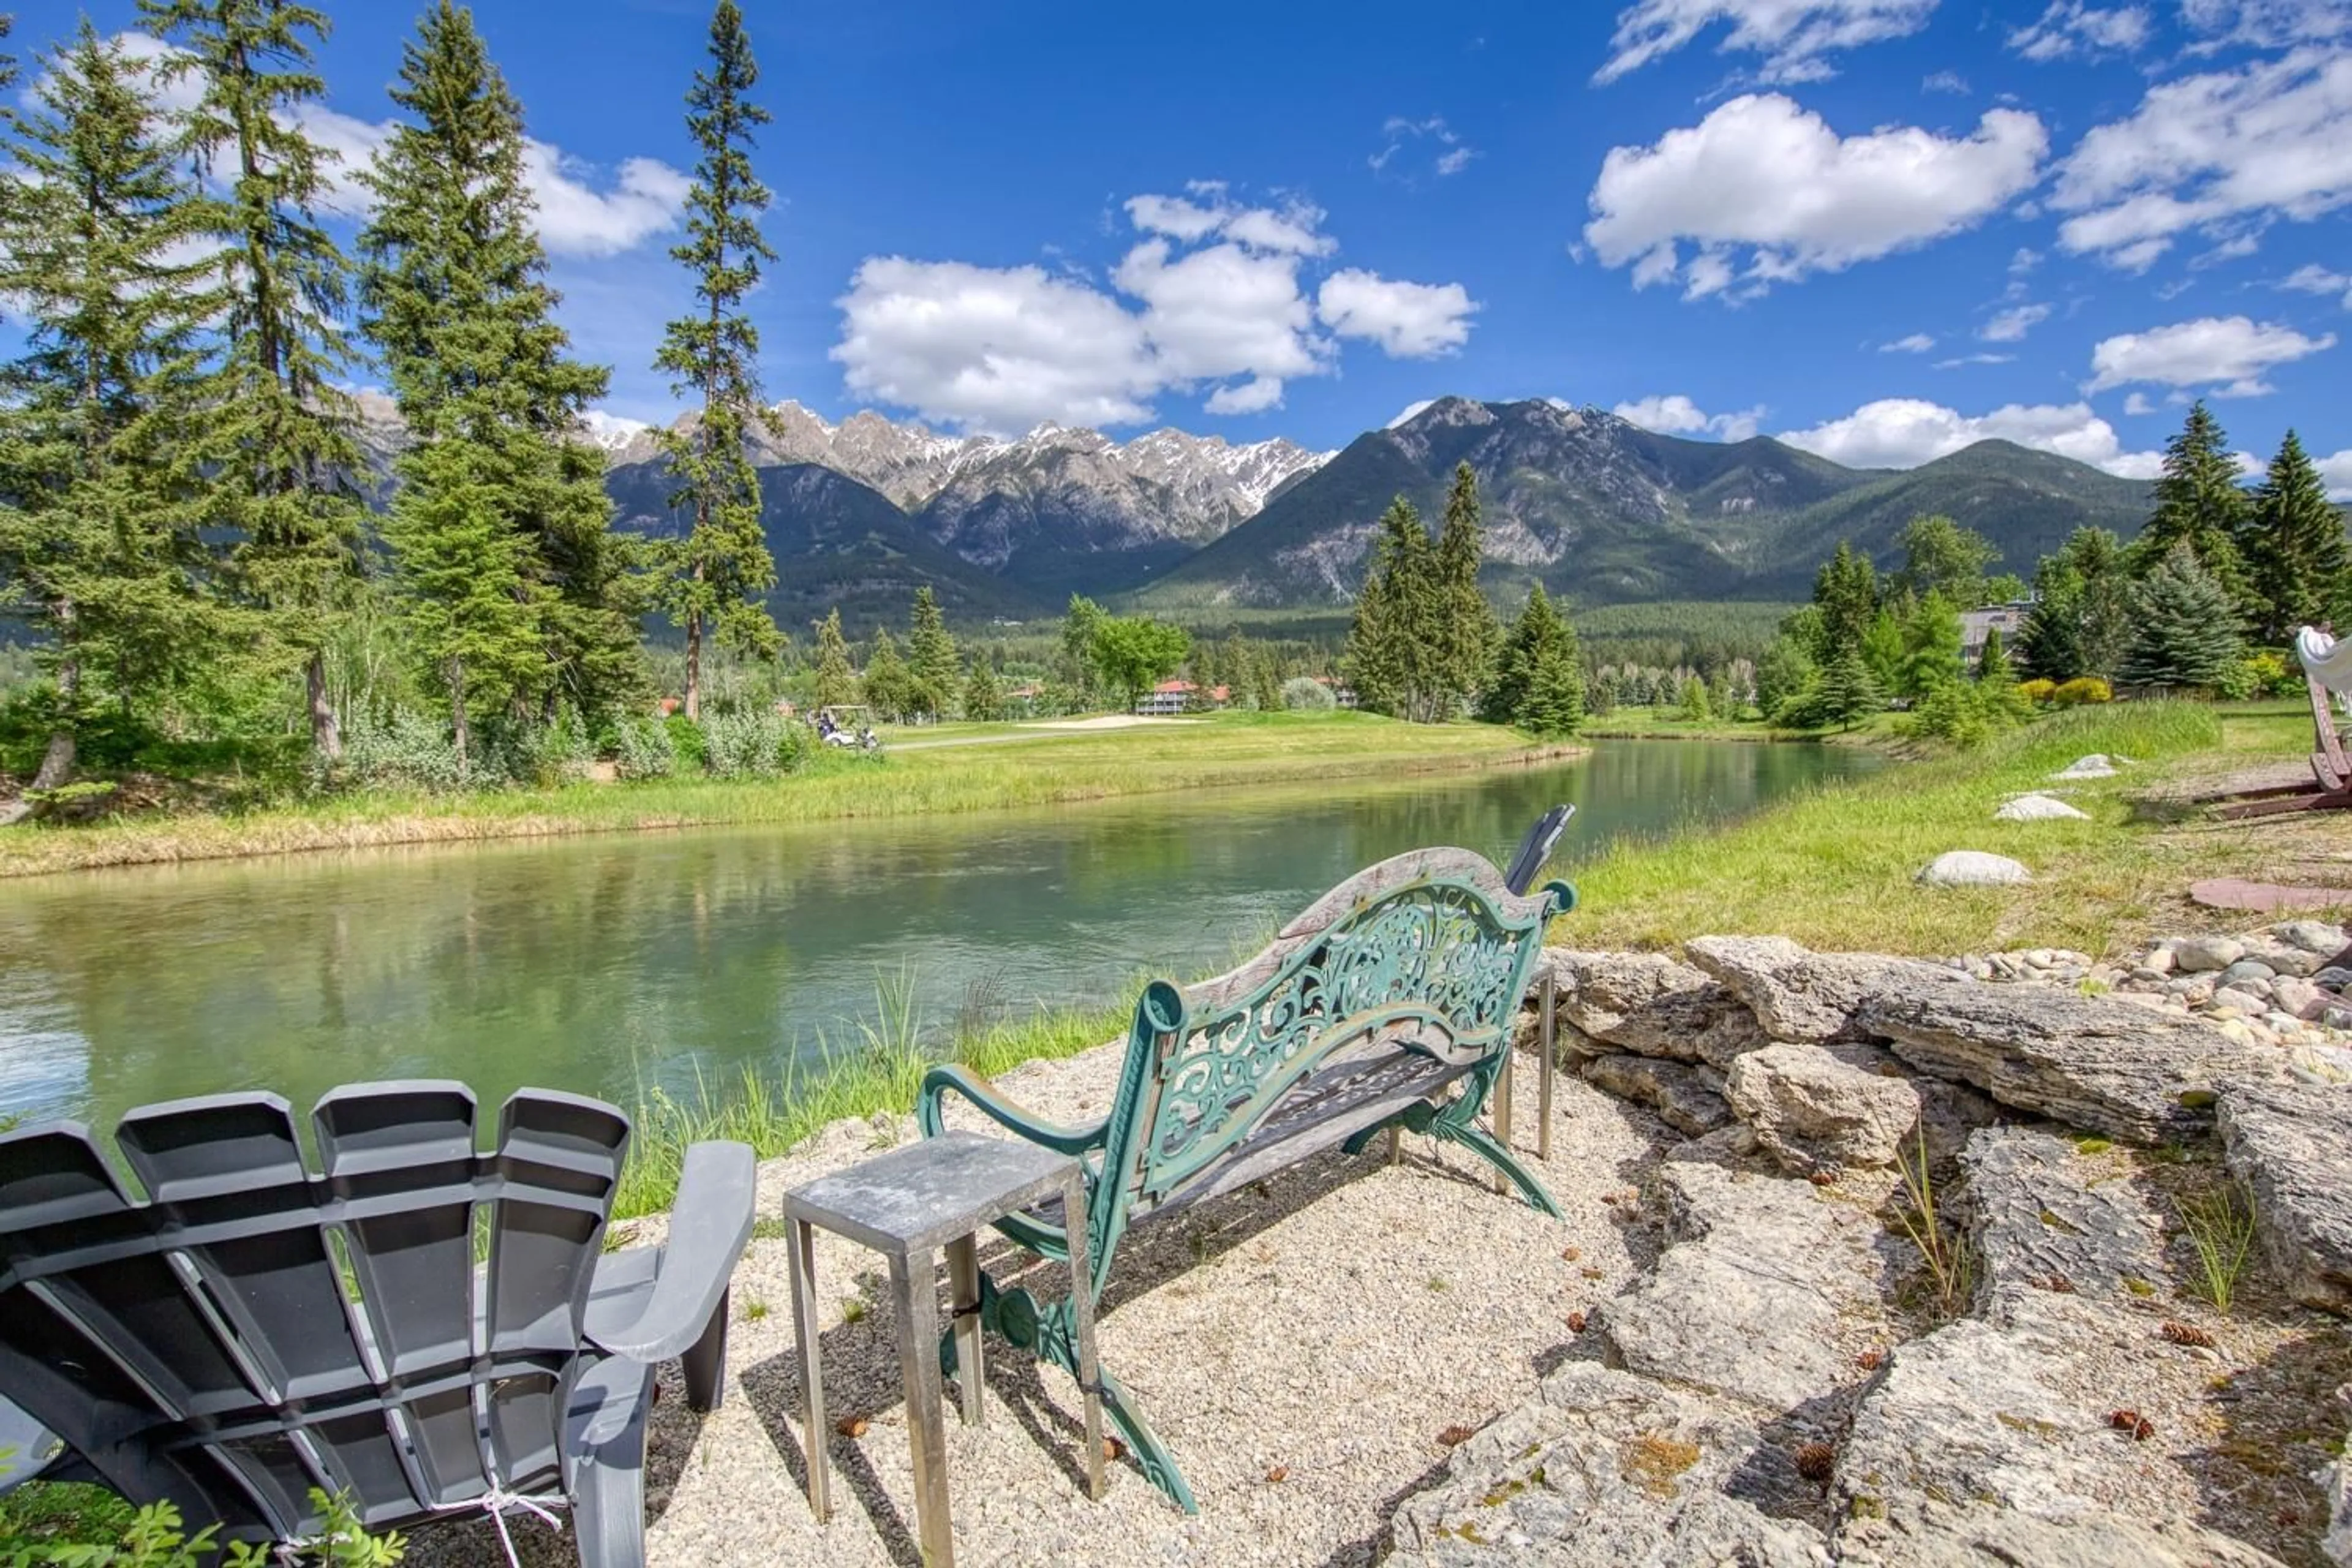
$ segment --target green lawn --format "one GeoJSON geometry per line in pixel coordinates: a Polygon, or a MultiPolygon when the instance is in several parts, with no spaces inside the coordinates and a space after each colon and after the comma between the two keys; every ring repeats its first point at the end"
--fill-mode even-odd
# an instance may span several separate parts
{"type": "Polygon", "coordinates": [[[410,842],[542,836],[765,821],[808,821],[1050,805],[1134,794],[1349,776],[1460,770],[1540,753],[1515,731],[1480,724],[1416,726],[1363,712],[1226,713],[1089,731],[968,724],[925,727],[923,740],[1003,742],[887,746],[879,758],[823,749],[804,769],[777,780],[728,782],[701,778],[443,795],[379,792],[320,797],[240,813],[148,814],[79,826],[25,826],[0,831],[0,878],[104,866],[410,842]]]}

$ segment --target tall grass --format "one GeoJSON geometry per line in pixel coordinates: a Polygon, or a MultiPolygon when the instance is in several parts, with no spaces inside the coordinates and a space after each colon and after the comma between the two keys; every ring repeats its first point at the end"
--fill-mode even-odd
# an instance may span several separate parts
{"type": "Polygon", "coordinates": [[[2223,747],[2222,718],[2208,704],[2139,702],[2063,712],[2002,737],[1978,752],[1936,757],[1799,792],[1741,821],[1683,833],[1667,841],[1621,845],[1579,869],[1580,906],[1554,936],[1580,946],[1663,947],[1706,932],[1780,933],[1815,947],[1939,954],[2011,945],[2055,945],[2102,952],[2142,932],[2192,877],[2237,868],[2231,859],[2261,853],[2242,834],[2199,844],[2195,859],[2151,850],[2151,829],[2132,823],[2126,794],[2165,773],[2168,763],[2223,747]],[[2027,865],[2035,880],[2021,887],[1929,890],[1914,885],[1916,872],[1943,851],[1966,848],[2011,856],[2027,865]],[[2062,788],[2089,819],[2017,823],[1992,820],[2003,796],[2038,787],[2062,788]],[[2120,754],[2141,763],[2097,784],[2051,785],[2048,775],[2087,752],[2120,754]]]}
{"type": "Polygon", "coordinates": [[[917,1003],[914,970],[903,965],[898,972],[877,975],[875,1016],[856,1021],[850,1037],[837,1041],[822,1036],[814,1061],[794,1057],[774,1070],[747,1063],[734,1078],[713,1084],[698,1071],[692,1093],[679,1098],[656,1086],[639,1096],[630,1149],[613,1216],[622,1220],[667,1209],[674,1200],[687,1148],[696,1142],[721,1139],[748,1143],[761,1160],[783,1155],[834,1121],[910,1111],[924,1074],[938,1060],[955,1059],[987,1076],[1034,1059],[1067,1058],[1117,1036],[1127,1015],[1124,1006],[996,1023],[971,1034],[930,1035],[917,1003]]]}

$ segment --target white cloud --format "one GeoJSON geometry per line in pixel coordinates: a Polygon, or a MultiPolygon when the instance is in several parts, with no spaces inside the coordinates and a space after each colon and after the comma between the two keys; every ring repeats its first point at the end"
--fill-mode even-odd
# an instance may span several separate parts
{"type": "Polygon", "coordinates": [[[1922,332],[1915,332],[1905,337],[1879,344],[1878,353],[1924,353],[1934,348],[1937,340],[1934,336],[1922,332]]]}
{"type": "Polygon", "coordinates": [[[2010,31],[2008,47],[2032,60],[2045,62],[2073,56],[2137,51],[2148,41],[2151,21],[2146,9],[2138,5],[2103,7],[2090,5],[2084,0],[2053,0],[2034,24],[2010,31]]]}
{"type": "Polygon", "coordinates": [[[1922,79],[1921,89],[1927,92],[1941,92],[1962,96],[1967,95],[1970,89],[1967,79],[1955,71],[1945,69],[1932,73],[1922,79]]]}
{"type": "Polygon", "coordinates": [[[1433,405],[1435,399],[1423,399],[1409,404],[1389,421],[1384,428],[1393,429],[1406,424],[1433,405]]]}
{"type": "Polygon", "coordinates": [[[1441,179],[1459,173],[1479,155],[1477,150],[1465,144],[1440,115],[1420,120],[1394,115],[1383,124],[1384,146],[1368,158],[1367,163],[1377,174],[1386,173],[1408,146],[1426,139],[1439,147],[1431,167],[1441,179]]]}
{"type": "Polygon", "coordinates": [[[1618,14],[1610,58],[1595,74],[1596,83],[1606,83],[1687,45],[1701,32],[1719,22],[1729,25],[1717,51],[1746,51],[1765,56],[1759,76],[1767,82],[1793,82],[1820,79],[1834,73],[1823,57],[1832,52],[1914,33],[1924,27],[1937,0],[1635,0],[1618,14]]]}
{"type": "Polygon", "coordinates": [[[2060,244],[2071,253],[2093,254],[2129,270],[2143,270],[2185,230],[2286,220],[2308,221],[2352,203],[2352,52],[2304,47],[2281,58],[2171,80],[2151,87],[2131,117],[2094,128],[2059,165],[2050,205],[2069,216],[2059,228],[2060,244]]]}
{"type": "Polygon", "coordinates": [[[851,391],[967,430],[1015,431],[1044,422],[1113,426],[1150,417],[1150,399],[1167,391],[1204,392],[1203,410],[1223,416],[1262,413],[1281,405],[1287,380],[1332,373],[1347,339],[1374,341],[1391,357],[1430,357],[1461,346],[1477,306],[1459,284],[1426,285],[1385,279],[1360,268],[1334,273],[1315,291],[1301,280],[1302,269],[1337,246],[1319,227],[1324,214],[1305,203],[1254,207],[1234,201],[1221,183],[1192,182],[1185,195],[1138,195],[1124,205],[1139,236],[1111,271],[1108,288],[1033,266],[999,268],[890,257],[867,258],[837,303],[843,311],[842,339],[831,351],[851,391]]]}
{"type": "Polygon", "coordinates": [[[1633,264],[1636,288],[1682,276],[1692,297],[1717,291],[1731,280],[1734,254],[1746,247],[1750,293],[1771,282],[1838,269],[1966,229],[2032,185],[2048,139],[2034,115],[2011,109],[1991,110],[1967,138],[1946,137],[1920,128],[1892,127],[1841,139],[1823,120],[1782,95],[1744,95],[1718,106],[1697,125],[1667,132],[1654,147],[1612,147],[1589,199],[1593,216],[1582,232],[1605,266],[1633,264]],[[1687,239],[1699,248],[1690,263],[1682,262],[1678,245],[1687,239]]]}
{"type": "Polygon", "coordinates": [[[2158,412],[2158,405],[2143,394],[2135,390],[2127,395],[2123,411],[2128,416],[2143,416],[2158,412]]]}
{"type": "Polygon", "coordinates": [[[2280,282],[2278,288],[2315,294],[2340,294],[2340,304],[2352,310],[2352,274],[2334,271],[2317,264],[2306,264],[2280,282]]]}
{"type": "Polygon", "coordinates": [[[2275,49],[2301,42],[2352,37],[2352,8],[2339,0],[2182,0],[2181,10],[2185,22],[2208,35],[2191,52],[2204,52],[2232,44],[2275,49]]]}
{"type": "Polygon", "coordinates": [[[1471,315],[1479,308],[1461,284],[1428,285],[1384,279],[1367,271],[1349,268],[1325,279],[1318,296],[1317,315],[1337,336],[1375,341],[1391,358],[1429,358],[1456,351],[1467,341],[1471,315]]]}
{"type": "Polygon", "coordinates": [[[1614,406],[1614,415],[1647,430],[1672,435],[1705,434],[1727,442],[1744,441],[1755,436],[1767,409],[1761,405],[1738,412],[1707,415],[1686,395],[1652,395],[1614,406]]]}
{"type": "Polygon", "coordinates": [[[1981,440],[1997,438],[2082,461],[2127,478],[2151,478],[2160,464],[2160,453],[2125,451],[2113,427],[2081,402],[2063,405],[2006,405],[1980,416],[1966,416],[1949,407],[1921,399],[1890,398],[1868,403],[1846,416],[1779,437],[1785,442],[1850,467],[1909,468],[1963,449],[1981,440]]]}
{"type": "Polygon", "coordinates": [[[2013,363],[2017,356],[2010,353],[1978,352],[1934,362],[1934,368],[1940,370],[1974,366],[2013,363]]]}
{"type": "Polygon", "coordinates": [[[2315,465],[2326,486],[2329,499],[2340,502],[2352,501],[2352,447],[2315,460],[2315,465]]]}
{"type": "Polygon", "coordinates": [[[2007,309],[1995,314],[1977,333],[1984,341],[2007,342],[2022,341],[2032,327],[2050,316],[2051,307],[2037,302],[2007,309]]]}
{"type": "Polygon", "coordinates": [[[2116,335],[2100,341],[2093,349],[2093,378],[2084,390],[2095,392],[2141,382],[2180,388],[2207,387],[2219,396],[2262,395],[2272,389],[2259,378],[2269,368],[2327,350],[2336,342],[2333,333],[2314,339],[2281,323],[2256,323],[2242,315],[2225,318],[2202,318],[2139,332],[2116,335]]]}

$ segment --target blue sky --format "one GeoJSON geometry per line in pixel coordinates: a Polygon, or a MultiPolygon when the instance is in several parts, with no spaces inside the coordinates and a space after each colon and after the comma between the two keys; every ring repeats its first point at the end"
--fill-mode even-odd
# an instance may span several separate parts
{"type": "MultiPolygon", "coordinates": [[[[945,428],[1015,433],[1040,420],[1338,445],[1433,395],[1558,396],[1700,438],[1776,433],[1846,462],[1906,466],[1997,434],[2139,475],[2194,395],[2211,395],[2235,445],[2266,458],[2290,424],[2352,495],[2352,0],[1648,0],[1501,5],[932,4],[787,5],[749,5],[770,126],[759,166],[779,198],[765,227],[781,258],[755,300],[767,391],[835,418],[867,405],[945,428]]],[[[688,0],[481,0],[476,16],[541,143],[542,224],[578,346],[613,366],[612,415],[658,420],[676,405],[649,363],[665,319],[686,306],[682,275],[667,255],[690,158],[679,99],[705,47],[708,6],[688,0]]],[[[362,156],[381,125],[411,6],[334,2],[320,137],[362,156]]],[[[63,5],[19,7],[20,52],[72,25],[63,5]]],[[[108,32],[135,25],[131,5],[90,7],[108,32]]]]}

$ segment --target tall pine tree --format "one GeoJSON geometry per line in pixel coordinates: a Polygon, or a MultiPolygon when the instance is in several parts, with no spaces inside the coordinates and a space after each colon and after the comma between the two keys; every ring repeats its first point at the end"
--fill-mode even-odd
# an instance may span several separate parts
{"type": "Polygon", "coordinates": [[[2178,546],[2185,545],[2231,599],[2244,605],[2249,596],[2239,544],[2249,513],[2248,498],[2239,484],[2239,471],[2221,426],[2201,399],[2192,405],[2181,431],[2167,443],[2161,473],[2155,485],[2156,509],[2130,550],[2133,574],[2143,577],[2157,570],[2178,546]]]}
{"type": "Polygon", "coordinates": [[[0,578],[36,637],[55,689],[49,741],[32,786],[50,789],[70,779],[83,726],[102,705],[126,711],[206,665],[226,621],[209,591],[200,478],[188,454],[202,424],[199,328],[216,300],[202,285],[203,262],[184,259],[204,216],[182,171],[185,156],[144,89],[145,68],[83,19],[78,37],[56,48],[26,110],[16,114],[15,164],[0,195],[0,291],[18,302],[27,338],[26,353],[0,372],[0,578]]]}
{"type": "Polygon", "coordinates": [[[813,704],[819,709],[853,703],[857,700],[857,678],[851,662],[838,609],[835,607],[819,627],[816,639],[817,659],[813,677],[813,704]]]}
{"type": "Polygon", "coordinates": [[[908,652],[912,710],[936,718],[943,714],[955,701],[961,673],[961,661],[932,589],[927,584],[917,589],[912,611],[908,652]]]}
{"type": "Polygon", "coordinates": [[[156,32],[179,47],[157,68],[165,79],[193,77],[202,94],[187,118],[188,142],[198,164],[229,187],[205,223],[225,345],[206,398],[215,412],[206,429],[214,526],[235,532],[238,581],[267,615],[273,643],[302,675],[313,752],[329,762],[341,754],[340,726],[328,687],[325,650],[357,584],[359,529],[363,509],[353,480],[363,466],[349,398],[338,387],[354,358],[341,320],[348,300],[348,264],[315,215],[328,193],[331,158],[303,130],[300,110],[322,98],[324,85],[312,69],[313,46],[328,30],[323,13],[294,0],[140,0],[140,10],[156,32]]]}
{"type": "Polygon", "coordinates": [[[1360,705],[1414,721],[1437,722],[1449,716],[1453,699],[1442,663],[1444,641],[1440,624],[1447,601],[1428,533],[1413,506],[1400,494],[1382,515],[1370,568],[1357,601],[1347,654],[1349,678],[1360,705]]]}
{"type": "Polygon", "coordinates": [[[635,638],[597,451],[575,437],[588,405],[605,390],[607,372],[572,361],[554,308],[525,173],[522,114],[465,8],[439,0],[405,48],[393,101],[414,120],[398,125],[365,182],[376,196],[375,215],[360,237],[362,304],[415,445],[398,461],[403,483],[385,526],[421,658],[448,696],[461,756],[468,748],[472,719],[503,706],[536,701],[544,716],[561,697],[593,712],[606,707],[633,676],[635,638]]]}
{"type": "Polygon", "coordinates": [[[2343,597],[2347,574],[2346,519],[2326,496],[2326,485],[2291,427],[2254,495],[2242,546],[2252,595],[2257,606],[2256,640],[2266,646],[2285,647],[2299,628],[2330,616],[2343,597]]]}
{"type": "Polygon", "coordinates": [[[701,312],[670,321],[655,365],[675,376],[674,390],[698,399],[698,416],[687,426],[662,433],[660,442],[678,488],[672,503],[691,509],[689,530],[662,551],[656,602],[686,633],[686,712],[699,713],[702,648],[707,627],[727,645],[754,654],[772,652],[780,637],[768,610],[754,596],[775,585],[775,567],[761,527],[761,482],[744,446],[754,422],[764,418],[757,376],[758,332],[740,306],[760,278],[760,263],[776,259],[757,225],[772,196],[750,165],[754,130],[772,117],[748,96],[759,79],[737,0],[719,0],[710,26],[710,69],[698,73],[688,100],[688,125],[701,153],[688,202],[688,239],[670,253],[691,270],[701,312]]]}
{"type": "Polygon", "coordinates": [[[1841,647],[1860,648],[1870,631],[1878,608],[1878,589],[1875,571],[1867,554],[1855,552],[1849,542],[1841,541],[1833,556],[1817,572],[1812,602],[1821,610],[1820,646],[1810,649],[1817,662],[1826,665],[1841,647]]]}
{"type": "Polygon", "coordinates": [[[1479,585],[1478,572],[1483,561],[1483,533],[1475,477],[1468,462],[1456,464],[1433,560],[1438,607],[1433,627],[1435,668],[1446,691],[1444,718],[1463,701],[1475,698],[1491,679],[1500,634],[1494,612],[1479,585]]]}

